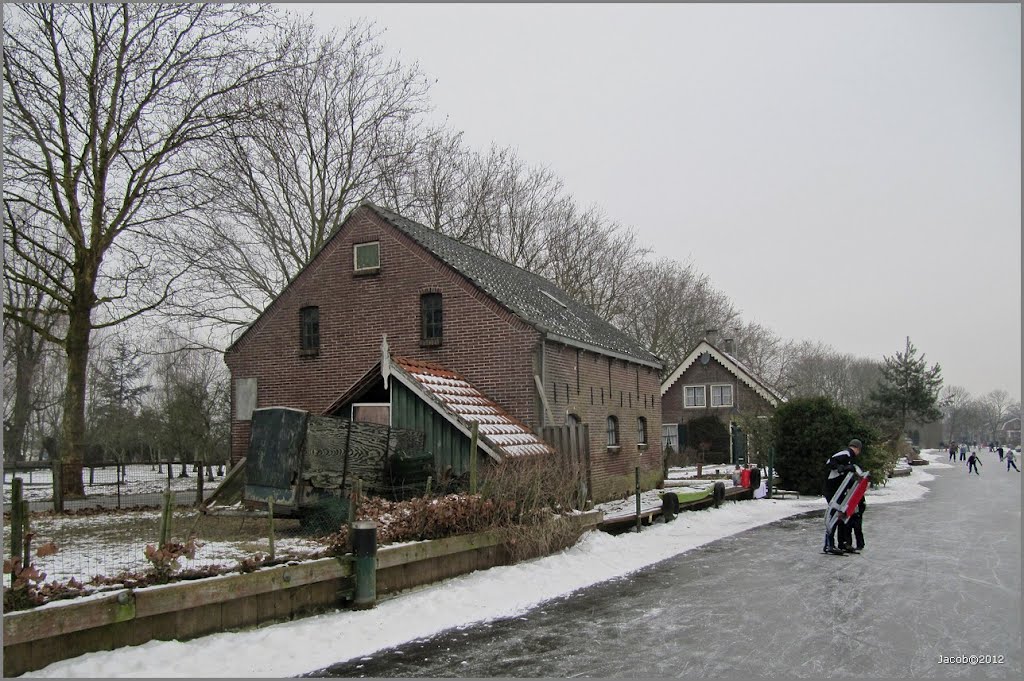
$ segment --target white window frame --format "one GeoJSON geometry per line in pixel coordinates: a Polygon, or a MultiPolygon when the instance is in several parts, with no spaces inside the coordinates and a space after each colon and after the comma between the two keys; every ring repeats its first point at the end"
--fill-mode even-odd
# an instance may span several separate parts
{"type": "Polygon", "coordinates": [[[353,249],[353,267],[355,272],[369,272],[378,270],[380,267],[380,241],[374,241],[372,242],[367,242],[354,244],[353,249]],[[358,256],[360,249],[368,246],[375,246],[377,255],[376,261],[376,265],[359,268],[359,260],[358,256]]]}
{"type": "Polygon", "coordinates": [[[732,407],[735,403],[735,387],[731,384],[713,384],[709,387],[711,388],[711,407],[732,407]],[[724,388],[727,387],[730,389],[730,401],[727,403],[723,402],[720,404],[715,404],[715,388],[724,388]]]}
{"type": "Polygon", "coordinates": [[[678,423],[662,423],[662,447],[664,451],[668,447],[673,447],[675,451],[678,451],[679,444],[678,441],[678,423]],[[666,432],[667,427],[671,429],[667,434],[666,432]]]}
{"type": "Polygon", "coordinates": [[[684,408],[689,409],[706,408],[707,404],[707,389],[705,385],[688,385],[683,387],[683,402],[684,408]],[[691,389],[696,390],[700,390],[702,397],[702,404],[688,404],[688,396],[691,389]]]}

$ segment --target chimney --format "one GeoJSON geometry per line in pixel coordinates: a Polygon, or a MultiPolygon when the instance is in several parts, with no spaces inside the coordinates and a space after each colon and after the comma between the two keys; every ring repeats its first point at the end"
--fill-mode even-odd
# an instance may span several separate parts
{"type": "Polygon", "coordinates": [[[722,348],[725,353],[732,354],[734,350],[734,339],[730,338],[727,338],[722,341],[723,345],[722,348]]]}
{"type": "Polygon", "coordinates": [[[705,331],[704,339],[710,343],[715,344],[716,342],[716,338],[718,333],[718,329],[714,328],[710,328],[705,331]]]}

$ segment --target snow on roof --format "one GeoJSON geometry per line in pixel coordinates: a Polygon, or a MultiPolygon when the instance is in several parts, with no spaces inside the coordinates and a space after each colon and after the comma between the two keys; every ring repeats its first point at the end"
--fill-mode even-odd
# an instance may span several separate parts
{"type": "Polygon", "coordinates": [[[539,438],[524,424],[510,415],[459,375],[436,363],[396,356],[391,356],[392,368],[397,366],[419,385],[422,390],[453,416],[462,422],[467,432],[473,422],[478,423],[478,432],[481,440],[491,444],[500,454],[514,457],[539,454],[553,454],[553,449],[539,438]]]}

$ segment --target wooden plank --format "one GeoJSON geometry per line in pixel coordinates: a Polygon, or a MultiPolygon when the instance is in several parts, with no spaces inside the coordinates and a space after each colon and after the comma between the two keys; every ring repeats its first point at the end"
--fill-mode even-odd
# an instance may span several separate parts
{"type": "Polygon", "coordinates": [[[345,576],[351,574],[350,562],[346,559],[328,558],[306,563],[278,566],[248,574],[231,575],[192,582],[181,582],[150,590],[136,591],[136,617],[142,617],[185,608],[227,601],[345,576]]]}
{"type": "Polygon", "coordinates": [[[497,531],[454,537],[392,547],[384,547],[377,552],[377,564],[378,570],[404,563],[414,562],[453,554],[459,552],[491,546],[501,543],[500,535],[497,531]]]}
{"type": "Polygon", "coordinates": [[[131,598],[131,590],[119,590],[108,595],[80,602],[69,601],[42,608],[3,614],[4,646],[51,637],[62,636],[75,632],[131,619],[136,616],[135,612],[136,604],[131,598]],[[118,598],[126,598],[128,602],[124,605],[118,602],[118,598]]]}

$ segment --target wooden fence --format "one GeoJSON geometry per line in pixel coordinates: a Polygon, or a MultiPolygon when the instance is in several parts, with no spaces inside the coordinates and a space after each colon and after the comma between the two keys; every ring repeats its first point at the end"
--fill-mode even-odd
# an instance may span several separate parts
{"type": "Polygon", "coordinates": [[[560,467],[568,475],[578,478],[586,487],[580,491],[577,508],[584,508],[587,501],[592,498],[593,491],[590,450],[589,443],[589,426],[584,424],[557,426],[544,426],[541,433],[542,439],[554,448],[560,458],[560,467]]]}

